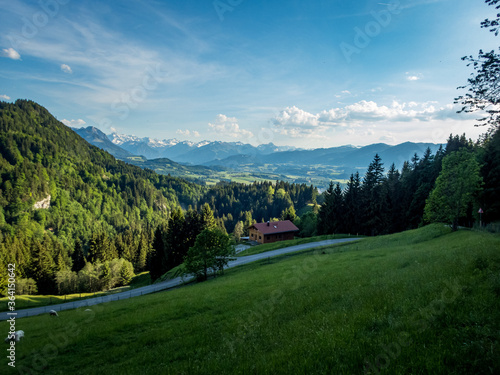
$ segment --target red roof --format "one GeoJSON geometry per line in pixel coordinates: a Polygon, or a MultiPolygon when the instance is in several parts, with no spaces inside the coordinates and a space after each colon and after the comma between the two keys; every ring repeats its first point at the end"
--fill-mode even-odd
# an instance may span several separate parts
{"type": "Polygon", "coordinates": [[[299,231],[299,229],[289,220],[285,221],[282,221],[262,223],[256,223],[248,228],[254,228],[260,232],[265,235],[270,234],[275,234],[291,232],[299,231]]]}

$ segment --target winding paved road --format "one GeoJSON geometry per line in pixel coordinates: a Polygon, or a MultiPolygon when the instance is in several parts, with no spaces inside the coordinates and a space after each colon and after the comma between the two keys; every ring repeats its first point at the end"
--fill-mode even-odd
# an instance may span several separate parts
{"type": "MultiPolygon", "coordinates": [[[[192,279],[192,277],[187,277],[183,280],[180,276],[174,279],[156,284],[138,288],[128,291],[105,296],[72,302],[29,309],[17,310],[13,316],[6,312],[0,312],[0,321],[9,319],[13,317],[19,318],[38,315],[47,313],[51,310],[59,311],[84,307],[140,296],[151,293],[176,287],[181,285],[186,281],[192,279]]],[[[288,247],[258,254],[239,257],[229,263],[227,268],[233,267],[276,256],[308,249],[358,240],[360,238],[348,238],[344,239],[327,240],[288,247]]]]}

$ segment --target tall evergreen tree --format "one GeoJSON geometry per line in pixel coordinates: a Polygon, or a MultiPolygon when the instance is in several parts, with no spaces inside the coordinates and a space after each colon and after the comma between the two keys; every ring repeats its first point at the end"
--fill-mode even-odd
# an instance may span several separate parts
{"type": "Polygon", "coordinates": [[[344,194],[344,198],[345,212],[344,218],[345,231],[349,233],[358,234],[361,232],[362,213],[361,208],[362,208],[361,197],[361,185],[360,176],[358,172],[354,173],[356,174],[351,174],[350,179],[347,183],[347,186],[344,194]]]}
{"type": "Polygon", "coordinates": [[[238,221],[234,229],[233,234],[233,238],[238,242],[239,242],[241,237],[242,237],[244,232],[243,223],[242,221],[238,221]]]}
{"type": "Polygon", "coordinates": [[[333,181],[330,181],[329,187],[325,192],[324,197],[324,201],[320,208],[318,216],[318,230],[319,234],[330,234],[334,232],[334,228],[332,220],[334,213],[334,190],[335,190],[333,181]]]}
{"type": "Polygon", "coordinates": [[[182,212],[179,208],[172,213],[168,223],[168,228],[165,237],[165,244],[167,251],[167,258],[166,263],[167,267],[167,271],[181,264],[183,261],[188,249],[187,244],[187,240],[184,232],[185,224],[185,220],[182,212]]]}
{"type": "Polygon", "coordinates": [[[147,259],[149,251],[149,242],[147,237],[145,233],[142,233],[141,235],[134,266],[136,272],[141,272],[145,270],[146,266],[147,259]]]}
{"type": "Polygon", "coordinates": [[[345,232],[344,218],[345,212],[345,205],[343,193],[339,183],[337,183],[334,190],[333,195],[333,206],[332,210],[333,216],[331,219],[332,220],[333,232],[331,233],[341,233],[345,232]]]}
{"type": "Polygon", "coordinates": [[[127,285],[131,280],[133,276],[133,275],[126,263],[127,262],[122,262],[119,273],[120,275],[120,281],[121,285],[127,285]]]}
{"type": "Polygon", "coordinates": [[[85,258],[82,245],[80,240],[76,238],[74,250],[72,256],[73,263],[72,266],[72,271],[77,272],[81,270],[85,265],[85,258]]]}
{"type": "Polygon", "coordinates": [[[201,217],[202,225],[203,229],[213,229],[217,227],[217,223],[214,217],[214,215],[213,211],[208,203],[206,203],[202,206],[201,217]]]}
{"type": "Polygon", "coordinates": [[[500,221],[500,139],[500,129],[498,129],[490,136],[486,138],[483,145],[484,149],[482,156],[482,163],[481,174],[484,180],[484,190],[480,198],[481,205],[484,212],[484,216],[483,218],[485,222],[491,222],[500,221]]]}
{"type": "Polygon", "coordinates": [[[167,270],[167,253],[164,239],[164,235],[166,231],[166,228],[162,226],[158,226],[154,234],[153,249],[152,253],[151,262],[149,266],[150,276],[153,281],[157,279],[163,275],[167,270]]]}
{"type": "Polygon", "coordinates": [[[30,268],[31,269],[30,276],[37,282],[38,290],[41,294],[50,294],[56,291],[54,278],[55,274],[55,263],[49,251],[45,245],[46,241],[42,243],[35,239],[32,243],[32,262],[30,268]]]}
{"type": "Polygon", "coordinates": [[[363,180],[362,190],[362,196],[361,203],[363,212],[362,216],[363,220],[362,224],[363,232],[368,235],[375,235],[385,231],[383,219],[387,208],[383,205],[382,198],[382,183],[384,180],[384,171],[383,164],[379,155],[376,154],[373,161],[370,164],[363,180]]]}
{"type": "Polygon", "coordinates": [[[383,219],[383,224],[385,228],[381,233],[393,233],[404,229],[403,222],[404,215],[403,212],[402,199],[403,195],[401,189],[400,174],[393,162],[388,172],[386,180],[384,181],[384,185],[382,190],[383,198],[382,204],[387,208],[383,211],[387,214],[383,219]]]}

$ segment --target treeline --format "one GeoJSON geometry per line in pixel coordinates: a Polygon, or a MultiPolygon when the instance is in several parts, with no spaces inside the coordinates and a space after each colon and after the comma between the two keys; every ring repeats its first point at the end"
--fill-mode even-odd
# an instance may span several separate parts
{"type": "Polygon", "coordinates": [[[391,165],[386,174],[382,160],[376,154],[363,179],[357,173],[351,176],[344,189],[338,184],[331,183],[324,196],[324,201],[316,218],[314,213],[310,213],[301,219],[302,225],[309,224],[309,231],[313,230],[312,222],[317,221],[316,234],[346,233],[368,235],[388,234],[418,227],[430,221],[438,221],[451,222],[455,227],[459,225],[470,227],[478,220],[478,208],[482,208],[484,212],[483,221],[488,222],[500,221],[500,208],[499,204],[500,190],[500,134],[498,130],[488,134],[475,144],[464,136],[450,136],[445,148],[441,148],[433,155],[429,148],[421,158],[416,153],[410,161],[405,162],[401,171],[391,165]],[[471,172],[454,180],[451,176],[456,176],[465,168],[471,172]],[[448,170],[443,171],[443,160],[448,160],[448,170]],[[431,200],[430,195],[436,188],[440,194],[434,192],[431,200]]]}
{"type": "MultiPolygon", "coordinates": [[[[104,151],[89,144],[70,129],[55,119],[46,109],[31,101],[19,100],[13,103],[0,102],[0,276],[0,294],[6,289],[5,269],[8,263],[16,263],[19,292],[64,293],[70,290],[93,291],[125,283],[130,273],[150,270],[157,230],[161,227],[162,235],[168,237],[167,229],[178,224],[176,218],[183,217],[185,227],[177,226],[179,238],[185,238],[189,245],[195,242],[190,227],[205,208],[205,203],[216,212],[214,220],[222,232],[244,233],[245,225],[261,220],[285,214],[295,218],[295,209],[315,200],[316,189],[311,186],[289,184],[281,182],[246,185],[234,184],[220,184],[210,189],[181,179],[157,174],[151,170],[144,170],[119,161],[104,151]]],[[[178,262],[174,243],[166,241],[167,269],[178,262]]]]}

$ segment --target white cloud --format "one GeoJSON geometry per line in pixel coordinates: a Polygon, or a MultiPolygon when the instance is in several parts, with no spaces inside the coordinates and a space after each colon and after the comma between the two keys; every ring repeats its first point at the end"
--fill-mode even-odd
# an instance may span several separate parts
{"type": "MultiPolygon", "coordinates": [[[[296,138],[301,137],[320,137],[329,129],[347,128],[346,129],[362,128],[366,129],[370,126],[381,123],[386,127],[392,124],[400,126],[405,123],[412,122],[431,123],[435,121],[444,121],[448,120],[459,121],[466,121],[471,119],[472,115],[457,114],[457,107],[453,105],[439,106],[434,102],[419,103],[415,102],[401,103],[394,100],[391,105],[380,105],[373,101],[363,101],[339,108],[324,110],[316,114],[305,111],[294,106],[285,108],[277,115],[271,119],[275,132],[296,138]]],[[[390,133],[382,140],[393,143],[395,137],[390,133]]]]}
{"type": "Polygon", "coordinates": [[[406,79],[409,81],[417,81],[423,78],[423,75],[419,73],[417,74],[411,74],[410,72],[406,72],[406,79]]]}
{"type": "Polygon", "coordinates": [[[2,49],[1,53],[0,51],[0,56],[9,58],[13,60],[20,60],[21,58],[20,54],[15,50],[13,48],[10,48],[6,49],[2,49]]]}
{"type": "Polygon", "coordinates": [[[197,131],[183,130],[179,129],[175,132],[178,134],[188,137],[200,137],[200,133],[197,131]]]}
{"type": "Polygon", "coordinates": [[[72,74],[73,72],[70,66],[66,64],[62,64],[61,66],[61,70],[65,73],[72,74]]]}
{"type": "Polygon", "coordinates": [[[11,98],[9,96],[5,95],[0,95],[0,99],[6,100],[10,100],[11,98]]]}
{"type": "Polygon", "coordinates": [[[250,138],[254,136],[252,132],[240,128],[237,119],[233,117],[228,117],[222,114],[217,115],[214,123],[209,123],[209,127],[220,136],[227,136],[233,138],[250,138]]]}
{"type": "Polygon", "coordinates": [[[273,123],[278,126],[291,126],[310,127],[314,127],[318,126],[319,122],[319,115],[311,114],[294,106],[292,107],[288,107],[283,110],[274,118],[272,120],[273,123]]]}
{"type": "Polygon", "coordinates": [[[318,114],[312,114],[304,111],[296,107],[288,107],[272,120],[275,125],[286,126],[304,126],[308,127],[327,126],[345,126],[350,124],[362,122],[397,121],[403,122],[408,121],[430,121],[436,119],[446,119],[450,118],[457,119],[465,119],[463,115],[458,115],[456,112],[458,108],[453,105],[449,105],[437,107],[435,102],[415,103],[417,102],[401,103],[394,100],[390,106],[376,104],[376,102],[363,100],[359,102],[339,108],[324,110],[318,114]]]}
{"type": "Polygon", "coordinates": [[[68,127],[78,128],[81,127],[87,123],[85,121],[81,119],[75,120],[70,120],[64,119],[60,121],[68,127]]]}

